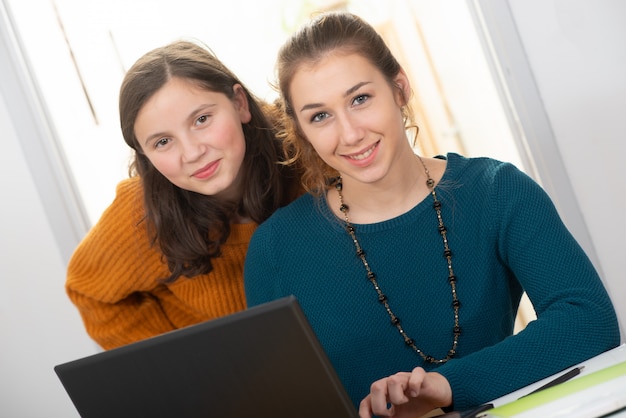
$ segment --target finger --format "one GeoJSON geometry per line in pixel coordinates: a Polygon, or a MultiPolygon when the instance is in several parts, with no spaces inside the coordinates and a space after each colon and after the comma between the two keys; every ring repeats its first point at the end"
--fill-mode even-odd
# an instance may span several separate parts
{"type": "Polygon", "coordinates": [[[426,378],[426,370],[420,367],[416,367],[411,371],[411,375],[408,382],[408,387],[406,391],[408,395],[412,398],[417,398],[422,391],[424,383],[424,379],[426,378]]]}
{"type": "Polygon", "coordinates": [[[359,417],[362,418],[371,418],[373,417],[372,413],[371,404],[371,395],[369,395],[361,401],[359,407],[359,417]]]}
{"type": "Polygon", "coordinates": [[[410,375],[406,374],[399,374],[392,376],[388,379],[387,388],[387,397],[389,402],[396,405],[406,403],[409,399],[407,395],[407,389],[409,389],[409,383],[410,375]]]}
{"type": "Polygon", "coordinates": [[[389,378],[384,378],[372,383],[368,397],[369,406],[371,410],[375,415],[384,416],[388,416],[388,382],[389,378]]]}

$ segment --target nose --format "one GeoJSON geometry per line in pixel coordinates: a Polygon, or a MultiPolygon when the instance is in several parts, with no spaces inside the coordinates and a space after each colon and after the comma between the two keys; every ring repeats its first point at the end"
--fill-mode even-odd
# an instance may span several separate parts
{"type": "Polygon", "coordinates": [[[181,147],[182,159],[183,163],[190,163],[194,162],[198,160],[203,156],[206,151],[206,147],[202,142],[189,137],[185,137],[180,139],[179,143],[181,147]]]}
{"type": "Polygon", "coordinates": [[[357,144],[359,142],[364,138],[364,130],[356,117],[352,115],[348,114],[341,114],[337,116],[340,133],[340,139],[344,144],[349,145],[357,144]]]}

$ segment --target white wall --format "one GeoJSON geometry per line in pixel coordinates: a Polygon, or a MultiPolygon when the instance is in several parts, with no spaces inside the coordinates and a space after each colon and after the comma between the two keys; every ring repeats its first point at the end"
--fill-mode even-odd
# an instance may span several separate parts
{"type": "MultiPolygon", "coordinates": [[[[620,169],[626,145],[622,114],[626,109],[626,79],[622,74],[626,69],[625,30],[618,22],[626,13],[626,3],[619,0],[508,0],[510,11],[518,30],[533,78],[538,89],[556,151],[561,153],[554,166],[563,167],[590,240],[586,245],[595,254],[599,268],[614,300],[619,303],[625,299],[626,289],[622,275],[623,240],[626,235],[624,184],[626,177],[620,169]]],[[[37,119],[29,113],[16,116],[15,108],[16,98],[0,94],[0,126],[3,146],[0,155],[0,194],[2,198],[0,215],[0,416],[16,418],[76,416],[73,406],[53,372],[53,365],[93,353],[97,349],[86,336],[77,313],[64,294],[63,287],[67,257],[66,242],[59,242],[59,223],[73,224],[73,219],[56,219],[50,215],[70,217],[71,211],[50,207],[50,200],[55,196],[46,196],[41,189],[42,176],[31,163],[33,150],[24,146],[30,138],[23,138],[23,124],[37,119]]],[[[623,331],[626,320],[626,304],[617,304],[623,331]]],[[[552,184],[548,168],[542,172],[551,189],[558,190],[559,184],[552,184]]],[[[0,62],[0,75],[4,76],[6,62],[0,62]]],[[[541,164],[546,155],[534,155],[541,164]]],[[[69,241],[75,240],[73,231],[68,231],[69,241]]]]}
{"type": "Polygon", "coordinates": [[[487,29],[488,46],[495,52],[500,78],[506,86],[505,94],[513,107],[512,124],[519,124],[520,140],[528,149],[536,165],[536,174],[554,200],[565,221],[595,263],[615,304],[621,324],[622,342],[626,337],[626,306],[622,302],[626,296],[626,284],[623,279],[623,240],[626,233],[626,198],[624,194],[626,175],[620,170],[626,147],[626,136],[623,123],[626,106],[626,27],[622,24],[626,12],[626,2],[615,0],[470,0],[469,4],[477,9],[478,19],[487,29]]]}
{"type": "Polygon", "coordinates": [[[0,208],[0,416],[14,418],[55,417],[79,416],[53,370],[55,365],[94,353],[98,347],[86,336],[78,313],[64,293],[65,266],[71,252],[86,229],[84,215],[60,163],[62,159],[55,149],[45,111],[37,101],[37,96],[21,56],[15,48],[4,9],[0,6],[0,131],[2,135],[2,149],[0,154],[0,194],[2,201],[0,208]]]}
{"type": "Polygon", "coordinates": [[[0,416],[9,418],[60,417],[78,416],[70,400],[53,371],[54,365],[95,352],[95,347],[82,330],[82,324],[77,312],[64,293],[65,262],[23,153],[19,139],[7,108],[10,104],[5,97],[0,97],[0,129],[2,133],[2,150],[0,154],[0,195],[2,199],[0,212],[0,416]]]}
{"type": "Polygon", "coordinates": [[[619,0],[509,0],[512,12],[554,134],[555,139],[598,258],[605,283],[611,294],[621,319],[622,341],[626,338],[626,286],[624,263],[624,240],[626,236],[626,174],[624,170],[624,158],[626,154],[626,130],[624,126],[626,107],[626,35],[626,2],[619,0]]]}

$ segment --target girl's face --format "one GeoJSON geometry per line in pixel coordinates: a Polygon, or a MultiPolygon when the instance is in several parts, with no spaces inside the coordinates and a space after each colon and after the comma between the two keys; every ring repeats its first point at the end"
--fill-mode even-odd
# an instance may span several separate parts
{"type": "Polygon", "coordinates": [[[329,165],[341,173],[344,179],[353,179],[359,182],[371,184],[382,180],[394,166],[394,162],[411,150],[405,131],[401,108],[410,90],[409,81],[402,70],[392,81],[401,89],[393,88],[380,71],[361,55],[354,53],[349,54],[331,53],[319,61],[300,65],[289,87],[295,114],[303,133],[322,159],[329,165]]]}
{"type": "Polygon", "coordinates": [[[232,100],[223,94],[206,90],[191,82],[180,78],[172,78],[146,102],[139,112],[134,125],[135,135],[144,153],[158,171],[175,185],[183,189],[207,195],[213,195],[232,200],[238,199],[240,192],[238,177],[245,153],[246,147],[242,124],[251,120],[247,99],[242,87],[237,84],[232,87],[236,96],[232,100]]]}

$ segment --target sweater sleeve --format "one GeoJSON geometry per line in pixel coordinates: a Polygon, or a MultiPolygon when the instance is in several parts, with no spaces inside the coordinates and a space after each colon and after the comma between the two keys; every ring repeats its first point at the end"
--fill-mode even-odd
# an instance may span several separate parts
{"type": "Polygon", "coordinates": [[[68,265],[66,281],[66,292],[79,311],[88,334],[106,350],[175,329],[160,305],[158,292],[166,289],[156,280],[168,276],[167,265],[163,262],[157,248],[151,247],[143,216],[144,216],[141,185],[137,177],[120,182],[117,188],[115,199],[75,250],[68,265]]]}
{"type": "Polygon", "coordinates": [[[534,181],[510,165],[502,165],[496,171],[488,197],[489,207],[485,209],[491,219],[497,247],[497,256],[508,268],[527,293],[535,308],[537,316],[523,331],[496,344],[458,359],[454,359],[437,369],[450,382],[453,392],[455,408],[463,408],[492,400],[601,353],[619,344],[619,331],[614,308],[599,276],[589,259],[561,220],[550,198],[534,181]]]}

